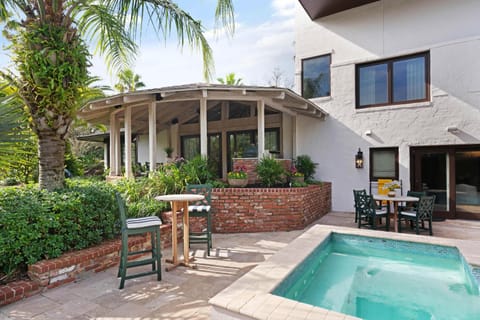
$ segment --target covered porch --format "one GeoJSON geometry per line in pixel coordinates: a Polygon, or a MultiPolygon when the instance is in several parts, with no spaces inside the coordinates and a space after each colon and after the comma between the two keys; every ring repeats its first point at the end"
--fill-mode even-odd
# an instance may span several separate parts
{"type": "Polygon", "coordinates": [[[203,84],[193,84],[125,93],[92,101],[80,110],[79,117],[92,124],[100,124],[109,127],[109,135],[105,136],[105,161],[110,177],[124,176],[129,178],[134,176],[133,167],[137,164],[147,165],[149,171],[154,171],[158,165],[182,157],[188,160],[197,155],[207,156],[215,166],[218,176],[224,179],[232,165],[233,158],[260,158],[269,154],[280,159],[291,159],[296,156],[296,133],[297,117],[306,116],[323,120],[327,114],[316,105],[288,89],[273,87],[238,86],[203,84]],[[166,153],[166,148],[172,149],[171,155],[166,153]]]}

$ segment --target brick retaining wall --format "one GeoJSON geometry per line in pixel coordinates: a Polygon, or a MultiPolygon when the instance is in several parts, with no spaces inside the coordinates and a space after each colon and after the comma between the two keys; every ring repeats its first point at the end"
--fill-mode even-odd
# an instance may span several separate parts
{"type": "Polygon", "coordinates": [[[253,232],[287,231],[302,229],[315,220],[320,218],[331,210],[331,183],[326,182],[321,185],[312,185],[300,188],[235,188],[213,189],[212,194],[213,232],[222,233],[253,232]]]}

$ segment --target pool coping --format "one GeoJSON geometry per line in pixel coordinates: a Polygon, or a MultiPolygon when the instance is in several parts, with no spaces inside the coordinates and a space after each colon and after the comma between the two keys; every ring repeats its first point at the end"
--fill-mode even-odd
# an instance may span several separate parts
{"type": "Polygon", "coordinates": [[[333,232],[355,235],[360,235],[372,237],[457,247],[469,265],[480,266],[480,241],[445,238],[360,229],[321,225],[314,225],[290,243],[267,260],[263,262],[209,300],[219,318],[242,319],[278,320],[283,319],[297,319],[350,320],[359,318],[284,298],[271,294],[278,284],[290,274],[296,266],[300,264],[315,248],[333,232]]]}

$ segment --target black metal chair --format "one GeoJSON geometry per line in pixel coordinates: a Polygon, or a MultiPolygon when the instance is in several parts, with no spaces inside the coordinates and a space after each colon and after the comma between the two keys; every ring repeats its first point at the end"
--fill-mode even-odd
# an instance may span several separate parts
{"type": "Polygon", "coordinates": [[[415,226],[416,230],[416,234],[419,234],[419,224],[422,223],[422,229],[425,229],[424,221],[428,221],[429,226],[428,229],[430,235],[433,235],[432,225],[432,221],[435,201],[435,195],[430,196],[421,196],[419,201],[416,207],[412,210],[405,210],[399,212],[398,221],[398,229],[401,233],[401,220],[413,222],[413,225],[411,227],[415,226]]]}
{"type": "Polygon", "coordinates": [[[355,223],[359,222],[358,221],[359,213],[360,208],[358,207],[359,201],[358,197],[362,195],[367,195],[365,188],[360,190],[353,190],[354,199],[355,217],[355,223]]]}
{"type": "Polygon", "coordinates": [[[373,229],[377,229],[377,221],[382,217],[386,217],[386,230],[389,231],[390,217],[389,218],[390,213],[388,207],[385,209],[378,209],[375,201],[373,196],[365,194],[359,194],[357,197],[357,202],[356,207],[358,210],[358,227],[367,226],[371,227],[373,229]]]}
{"type": "Polygon", "coordinates": [[[119,289],[123,289],[124,287],[125,280],[153,274],[157,274],[157,281],[161,281],[161,259],[160,226],[162,223],[160,219],[156,216],[152,216],[137,218],[132,218],[126,219],[127,215],[125,203],[119,193],[116,193],[116,197],[119,209],[121,224],[121,254],[118,275],[121,279],[119,289]],[[131,252],[128,251],[128,237],[131,235],[145,234],[143,233],[150,233],[151,239],[151,249],[131,252]],[[129,275],[126,274],[128,268],[136,267],[150,264],[152,267],[152,271],[143,272],[129,275]],[[137,255],[147,253],[151,253],[151,258],[139,260],[128,261],[128,256],[137,255]]]}
{"type": "Polygon", "coordinates": [[[206,197],[202,200],[196,201],[190,203],[188,208],[189,212],[189,217],[201,218],[205,218],[206,224],[201,230],[189,231],[189,244],[202,243],[207,243],[207,255],[210,256],[210,250],[212,247],[212,233],[211,210],[211,192],[212,186],[209,184],[190,184],[192,185],[187,185],[186,190],[187,193],[200,194],[206,197]]]}

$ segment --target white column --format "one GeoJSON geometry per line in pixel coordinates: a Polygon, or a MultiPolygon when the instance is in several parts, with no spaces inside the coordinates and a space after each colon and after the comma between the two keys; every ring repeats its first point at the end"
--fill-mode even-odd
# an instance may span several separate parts
{"type": "Polygon", "coordinates": [[[110,138],[109,149],[110,157],[108,165],[110,169],[110,176],[114,176],[116,171],[115,167],[116,163],[115,157],[116,159],[115,146],[115,137],[116,131],[115,126],[116,122],[116,118],[114,113],[110,113],[110,135],[109,140],[110,138]]]}
{"type": "Polygon", "coordinates": [[[202,156],[207,156],[208,154],[208,147],[207,126],[207,100],[204,96],[200,100],[200,152],[202,156]]]}
{"type": "Polygon", "coordinates": [[[115,119],[115,176],[121,176],[121,161],[122,157],[121,152],[121,140],[120,125],[120,121],[119,119],[115,119]]]}
{"type": "Polygon", "coordinates": [[[148,111],[149,119],[149,152],[150,172],[151,172],[155,171],[156,167],[157,157],[157,144],[156,121],[156,102],[154,101],[150,103],[148,111]]]}
{"type": "Polygon", "coordinates": [[[132,166],[131,141],[132,141],[131,118],[131,106],[127,106],[125,109],[125,120],[124,124],[125,138],[124,144],[125,160],[125,175],[128,179],[133,177],[132,166]]]}
{"type": "Polygon", "coordinates": [[[292,158],[295,159],[296,159],[297,155],[297,118],[296,116],[292,116],[292,144],[293,142],[292,149],[292,158]]]}
{"type": "Polygon", "coordinates": [[[258,158],[260,159],[264,156],[265,150],[265,114],[264,116],[265,106],[263,98],[262,100],[257,101],[257,126],[258,134],[257,132],[258,152],[258,158]]]}
{"type": "Polygon", "coordinates": [[[103,147],[104,149],[104,169],[108,169],[109,167],[108,156],[109,158],[109,150],[107,142],[106,144],[105,142],[103,147]]]}
{"type": "Polygon", "coordinates": [[[174,151],[172,155],[174,159],[176,156],[180,156],[180,152],[179,133],[178,135],[179,129],[179,125],[178,123],[176,124],[172,124],[170,127],[170,139],[171,147],[175,148],[174,149],[174,151]]]}

